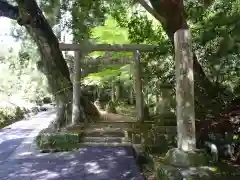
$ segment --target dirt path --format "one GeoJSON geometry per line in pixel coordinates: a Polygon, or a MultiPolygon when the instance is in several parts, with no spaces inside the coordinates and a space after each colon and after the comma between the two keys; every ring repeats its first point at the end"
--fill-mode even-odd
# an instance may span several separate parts
{"type": "Polygon", "coordinates": [[[126,121],[126,122],[130,121],[134,121],[137,120],[133,117],[126,116],[118,114],[106,112],[106,111],[99,110],[100,113],[103,119],[103,120],[116,122],[121,121],[126,121]]]}

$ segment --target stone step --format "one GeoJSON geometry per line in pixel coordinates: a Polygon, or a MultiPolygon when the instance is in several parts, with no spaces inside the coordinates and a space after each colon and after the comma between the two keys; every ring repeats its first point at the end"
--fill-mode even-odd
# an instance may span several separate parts
{"type": "Polygon", "coordinates": [[[92,130],[101,132],[104,131],[112,131],[121,132],[125,130],[119,127],[114,128],[106,126],[104,127],[95,127],[87,126],[89,127],[85,128],[85,130],[90,130],[91,131],[92,130]]]}
{"type": "Polygon", "coordinates": [[[90,137],[124,137],[126,136],[125,133],[122,129],[118,128],[88,128],[84,130],[84,132],[85,136],[90,137]]]}
{"type": "Polygon", "coordinates": [[[102,143],[120,143],[125,142],[128,140],[124,137],[91,137],[85,136],[87,137],[83,137],[83,142],[87,142],[102,143]]]}
{"type": "Polygon", "coordinates": [[[131,146],[133,145],[129,142],[116,143],[118,142],[110,143],[105,142],[107,143],[101,142],[84,142],[80,144],[84,147],[94,147],[105,146],[110,147],[125,146],[131,146]]]}
{"type": "Polygon", "coordinates": [[[93,129],[98,128],[121,128],[119,129],[130,128],[131,126],[132,125],[126,122],[121,123],[117,123],[111,122],[113,123],[100,122],[96,122],[98,123],[89,123],[88,126],[90,128],[95,128],[93,129]]]}

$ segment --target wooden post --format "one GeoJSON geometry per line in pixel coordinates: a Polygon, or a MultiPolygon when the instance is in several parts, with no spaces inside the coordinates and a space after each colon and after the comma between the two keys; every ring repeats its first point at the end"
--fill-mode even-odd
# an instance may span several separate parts
{"type": "Polygon", "coordinates": [[[129,88],[129,92],[130,104],[133,105],[134,103],[134,83],[135,85],[134,81],[133,77],[134,77],[133,73],[134,65],[132,62],[130,65],[130,80],[133,80],[132,83],[129,88]]]}
{"type": "Polygon", "coordinates": [[[133,122],[131,125],[132,141],[132,144],[135,144],[136,142],[136,137],[135,139],[136,135],[135,130],[135,125],[133,122]]]}
{"type": "Polygon", "coordinates": [[[134,97],[133,92],[134,94],[132,85],[130,85],[129,90],[129,96],[130,104],[133,105],[134,103],[134,97]]]}
{"type": "Polygon", "coordinates": [[[192,48],[191,35],[189,30],[185,29],[182,29],[175,32],[174,37],[175,54],[176,66],[176,94],[177,108],[176,106],[177,114],[177,121],[178,143],[178,148],[183,151],[194,151],[196,148],[195,124],[194,96],[194,86],[193,63],[193,59],[192,48]]]}
{"type": "Polygon", "coordinates": [[[120,92],[121,94],[120,90],[121,91],[120,84],[119,80],[116,84],[115,89],[116,94],[116,98],[115,101],[118,102],[120,98],[120,92]]]}
{"type": "Polygon", "coordinates": [[[80,61],[82,57],[82,55],[80,51],[75,51],[74,54],[74,59],[73,76],[73,94],[72,111],[72,125],[76,125],[79,121],[80,123],[80,97],[81,89],[80,85],[81,73],[80,61]]]}
{"type": "Polygon", "coordinates": [[[114,102],[115,102],[116,98],[115,97],[115,85],[113,81],[112,83],[111,87],[112,85],[111,96],[111,101],[114,102]]]}
{"type": "Polygon", "coordinates": [[[137,50],[132,54],[134,55],[135,65],[135,81],[136,97],[136,104],[137,118],[139,121],[143,121],[144,119],[144,102],[142,90],[142,86],[141,73],[140,54],[138,50],[137,50]]]}

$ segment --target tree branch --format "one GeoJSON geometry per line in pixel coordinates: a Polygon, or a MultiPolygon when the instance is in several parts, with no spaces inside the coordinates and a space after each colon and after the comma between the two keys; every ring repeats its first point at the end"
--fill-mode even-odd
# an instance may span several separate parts
{"type": "Polygon", "coordinates": [[[18,21],[19,25],[24,25],[29,33],[30,33],[34,40],[37,44],[41,55],[45,59],[49,61],[52,60],[63,76],[70,82],[70,76],[67,65],[65,61],[59,48],[58,40],[52,30],[41,10],[38,6],[35,0],[16,0],[18,6],[11,5],[4,0],[0,0],[0,16],[6,17],[18,21]]]}
{"type": "Polygon", "coordinates": [[[145,10],[158,20],[160,23],[165,23],[165,19],[158,14],[145,0],[137,0],[137,1],[141,6],[145,8],[145,10]]]}
{"type": "Polygon", "coordinates": [[[59,70],[63,76],[64,77],[70,82],[70,76],[67,65],[65,61],[59,48],[59,45],[58,40],[52,30],[49,24],[43,14],[41,10],[38,6],[35,0],[15,0],[17,1],[19,10],[20,18],[19,24],[24,26],[31,32],[32,36],[37,44],[40,51],[40,53],[45,53],[41,55],[45,58],[44,59],[48,61],[52,61],[59,70]]]}

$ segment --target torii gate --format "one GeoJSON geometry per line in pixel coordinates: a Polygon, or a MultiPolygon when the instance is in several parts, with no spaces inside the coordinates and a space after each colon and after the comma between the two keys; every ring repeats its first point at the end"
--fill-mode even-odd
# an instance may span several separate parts
{"type": "MultiPolygon", "coordinates": [[[[102,44],[93,44],[89,42],[85,42],[84,44],[70,44],[60,43],[59,46],[62,51],[73,51],[75,52],[74,56],[75,56],[74,64],[73,85],[73,94],[75,94],[75,92],[79,92],[80,88],[78,81],[79,82],[81,76],[80,71],[80,66],[81,61],[78,59],[81,59],[85,57],[83,56],[94,51],[104,51],[125,52],[133,52],[133,57],[135,64],[135,76],[136,82],[135,80],[136,98],[136,103],[137,119],[139,120],[143,120],[144,118],[144,111],[143,102],[144,100],[142,90],[142,83],[140,83],[141,79],[141,73],[140,56],[140,52],[150,52],[154,51],[157,46],[153,45],[135,44],[124,44],[120,45],[102,44]]],[[[74,100],[73,104],[77,105],[81,104],[79,98],[73,98],[74,100]]],[[[73,108],[73,113],[78,109],[74,108],[73,108]]]]}
{"type": "MultiPolygon", "coordinates": [[[[174,33],[175,54],[176,66],[176,82],[177,120],[178,142],[178,149],[184,152],[194,151],[196,147],[195,122],[194,97],[194,86],[193,65],[192,44],[190,31],[186,29],[181,29],[174,33]]],[[[144,115],[143,112],[143,97],[141,83],[137,80],[141,79],[140,52],[151,52],[155,50],[156,46],[154,45],[126,44],[119,45],[101,44],[94,44],[87,42],[82,45],[78,44],[68,44],[60,43],[59,47],[63,51],[74,51],[80,53],[75,53],[74,75],[73,82],[73,92],[80,92],[80,85],[76,83],[80,81],[80,58],[84,56],[84,53],[89,53],[95,51],[133,52],[133,56],[135,61],[135,79],[137,79],[135,84],[136,92],[136,101],[137,119],[142,120],[144,115]]],[[[74,98],[73,104],[80,105],[80,98],[74,98]]],[[[73,113],[80,110],[73,107],[73,113]]]]}

